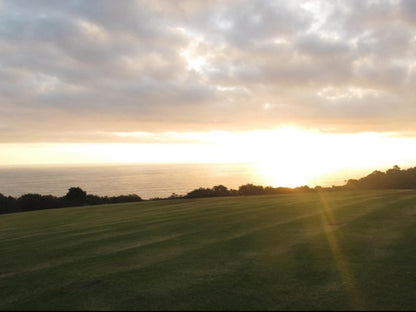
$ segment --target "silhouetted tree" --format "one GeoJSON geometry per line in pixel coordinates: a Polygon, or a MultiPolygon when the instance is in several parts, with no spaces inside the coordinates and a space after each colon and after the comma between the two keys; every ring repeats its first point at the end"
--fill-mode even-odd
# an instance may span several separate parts
{"type": "Polygon", "coordinates": [[[131,194],[127,195],[121,195],[107,198],[110,203],[119,203],[130,202],[134,202],[141,201],[142,199],[141,197],[135,194],[131,194]]]}
{"type": "Polygon", "coordinates": [[[10,196],[7,196],[7,197],[0,193],[0,214],[13,212],[17,211],[17,203],[16,199],[10,196]]]}
{"type": "Polygon", "coordinates": [[[385,173],[377,170],[366,176],[357,180],[358,179],[352,179],[348,180],[344,188],[347,189],[403,189],[416,188],[416,167],[405,170],[401,170],[396,164],[393,168],[387,170],[385,173]]]}
{"type": "Polygon", "coordinates": [[[216,197],[217,196],[225,196],[229,195],[229,193],[228,188],[223,185],[217,185],[212,188],[212,190],[216,197]]]}
{"type": "Polygon", "coordinates": [[[218,185],[211,188],[213,189],[207,188],[202,188],[195,189],[187,194],[183,197],[190,198],[210,197],[227,196],[231,195],[233,191],[235,192],[235,190],[230,191],[229,192],[228,188],[222,185],[218,185]]]}
{"type": "Polygon", "coordinates": [[[59,198],[51,195],[44,195],[36,194],[28,193],[30,194],[25,194],[19,197],[17,201],[18,210],[23,211],[27,211],[45,209],[56,208],[61,206],[60,203],[59,198]]]}
{"type": "Polygon", "coordinates": [[[65,196],[66,200],[72,205],[82,205],[86,203],[86,200],[87,192],[78,187],[71,187],[65,196]]]}
{"type": "Polygon", "coordinates": [[[179,199],[184,197],[175,193],[173,193],[166,199],[179,199]]]}
{"type": "Polygon", "coordinates": [[[188,192],[185,196],[185,197],[190,198],[195,198],[208,197],[212,197],[213,195],[213,191],[208,188],[203,188],[201,187],[197,189],[192,190],[194,191],[188,192]]]}
{"type": "Polygon", "coordinates": [[[240,195],[260,195],[265,193],[263,186],[259,185],[248,184],[240,186],[238,191],[240,195]]]}
{"type": "Polygon", "coordinates": [[[109,201],[107,197],[101,197],[96,195],[88,194],[86,197],[86,204],[91,205],[96,205],[103,204],[109,201]]]}

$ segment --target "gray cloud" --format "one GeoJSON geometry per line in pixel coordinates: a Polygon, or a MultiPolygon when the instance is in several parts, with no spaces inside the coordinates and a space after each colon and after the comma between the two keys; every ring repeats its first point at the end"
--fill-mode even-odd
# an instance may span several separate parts
{"type": "Polygon", "coordinates": [[[415,105],[416,46],[415,1],[314,1],[302,2],[278,1],[151,1],[138,2],[134,1],[14,1],[0,1],[0,142],[45,141],[106,141],[119,140],[112,132],[144,131],[157,132],[171,131],[240,130],[277,127],[283,123],[318,128],[332,128],[336,131],[414,131],[415,105]]]}

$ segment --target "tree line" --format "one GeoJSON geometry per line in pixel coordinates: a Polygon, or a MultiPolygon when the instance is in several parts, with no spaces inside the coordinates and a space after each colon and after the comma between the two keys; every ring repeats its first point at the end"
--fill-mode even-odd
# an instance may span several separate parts
{"type": "Polygon", "coordinates": [[[133,194],[107,197],[109,196],[101,196],[89,194],[85,191],[78,187],[71,187],[65,196],[59,197],[51,195],[43,195],[31,193],[25,194],[17,198],[10,196],[6,196],[0,193],[0,214],[5,213],[29,211],[44,209],[59,208],[89,205],[94,205],[114,203],[136,202],[142,200],[140,196],[133,194]]]}
{"type": "Polygon", "coordinates": [[[233,189],[229,189],[222,185],[218,185],[211,188],[202,188],[195,189],[181,197],[184,198],[196,198],[209,197],[228,196],[232,196],[259,195],[286,194],[295,193],[312,192],[315,190],[307,186],[304,186],[292,188],[286,187],[277,187],[265,186],[250,184],[246,184],[239,187],[238,190],[233,189]]]}
{"type": "Polygon", "coordinates": [[[406,170],[401,170],[397,165],[392,168],[387,170],[386,172],[382,172],[377,170],[366,176],[360,179],[349,179],[346,184],[344,188],[351,189],[412,189],[416,188],[416,167],[410,168],[406,170]]]}
{"type": "MultiPolygon", "coordinates": [[[[353,190],[386,189],[416,189],[416,167],[410,168],[402,171],[398,166],[394,167],[383,172],[377,170],[362,178],[358,179],[348,179],[345,185],[341,186],[324,187],[318,186],[311,188],[307,185],[293,188],[285,187],[276,187],[247,184],[241,186],[237,189],[229,189],[223,185],[218,185],[211,188],[205,188],[201,187],[193,190],[184,195],[179,195],[174,193],[170,196],[165,198],[152,198],[151,200],[179,199],[227,196],[271,195],[276,194],[287,194],[324,191],[353,190]]],[[[26,194],[16,198],[9,196],[5,196],[0,193],[0,213],[6,213],[28,211],[43,209],[70,207],[75,206],[133,202],[142,201],[141,197],[135,194],[115,196],[110,197],[87,194],[87,192],[78,187],[71,187],[65,196],[59,197],[50,195],[30,194],[26,194]]]]}
{"type": "Polygon", "coordinates": [[[322,191],[357,190],[380,189],[416,189],[416,167],[410,168],[406,170],[401,170],[397,165],[385,172],[376,170],[365,177],[358,179],[349,179],[345,185],[341,186],[335,186],[327,187],[317,186],[311,189],[308,185],[293,188],[285,187],[276,187],[247,184],[241,186],[237,189],[229,189],[222,185],[218,185],[211,188],[201,188],[195,189],[183,196],[173,193],[170,197],[164,198],[154,198],[152,200],[186,198],[202,198],[207,197],[230,196],[264,195],[300,193],[322,191]]]}

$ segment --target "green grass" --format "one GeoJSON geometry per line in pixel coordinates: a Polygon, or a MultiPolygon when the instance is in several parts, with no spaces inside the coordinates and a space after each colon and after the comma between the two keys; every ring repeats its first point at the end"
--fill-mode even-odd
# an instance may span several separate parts
{"type": "Polygon", "coordinates": [[[125,204],[46,210],[5,215],[0,215],[0,310],[219,310],[415,310],[416,304],[416,191],[368,191],[289,195],[237,197],[185,200],[153,201],[125,204]]]}

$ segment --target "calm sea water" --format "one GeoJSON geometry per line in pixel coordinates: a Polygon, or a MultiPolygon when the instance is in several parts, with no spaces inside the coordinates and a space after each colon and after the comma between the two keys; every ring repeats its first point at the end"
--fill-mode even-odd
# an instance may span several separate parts
{"type": "MultiPolygon", "coordinates": [[[[88,194],[105,195],[137,194],[145,199],[157,197],[167,197],[174,193],[182,195],[198,187],[211,187],[215,185],[223,184],[229,188],[237,188],[241,185],[248,183],[269,185],[266,178],[254,170],[250,164],[141,164],[137,165],[112,165],[90,166],[44,167],[0,168],[0,193],[16,197],[28,193],[36,193],[44,195],[50,194],[58,196],[64,196],[70,187],[77,186],[85,190],[88,194]]],[[[331,178],[321,185],[342,184],[342,179],[331,178]]]]}

